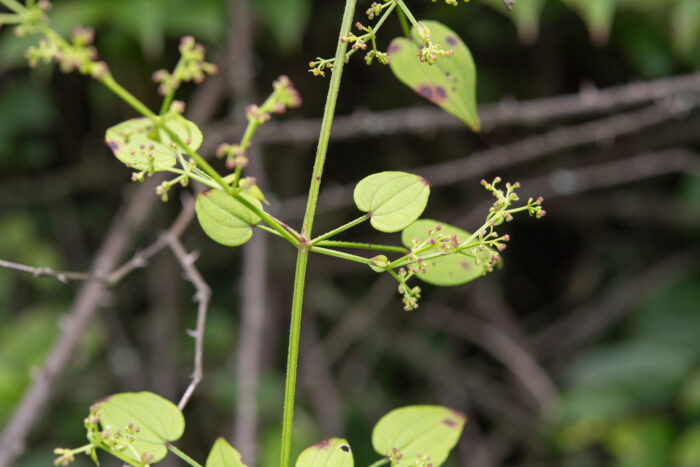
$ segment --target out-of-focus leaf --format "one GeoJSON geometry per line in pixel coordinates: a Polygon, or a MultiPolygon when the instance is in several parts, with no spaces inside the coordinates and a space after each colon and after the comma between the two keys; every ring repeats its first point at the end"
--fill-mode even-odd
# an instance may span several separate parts
{"type": "Polygon", "coordinates": [[[207,458],[205,467],[246,467],[246,465],[241,462],[241,454],[234,448],[223,438],[218,438],[214,444],[207,458]]]}
{"type": "Polygon", "coordinates": [[[680,0],[672,7],[671,14],[671,31],[674,48],[686,59],[691,58],[700,46],[700,3],[696,0],[680,0]]]}
{"type": "MultiPolygon", "coordinates": [[[[173,403],[155,394],[147,392],[122,393],[109,396],[97,402],[99,406],[99,418],[102,429],[113,433],[118,429],[124,431],[130,424],[140,429],[131,445],[139,455],[145,454],[149,456],[153,456],[152,463],[159,462],[167,453],[167,443],[179,439],[184,432],[185,424],[183,415],[173,403]]],[[[142,460],[129,449],[125,449],[121,454],[131,460],[138,462],[142,460]]]]}
{"type": "Polygon", "coordinates": [[[516,2],[511,10],[507,10],[504,5],[502,0],[481,0],[483,2],[497,11],[504,14],[511,19],[517,28],[519,37],[522,42],[528,44],[535,42],[539,33],[539,27],[541,14],[545,4],[545,0],[528,0],[516,2]]]}
{"type": "Polygon", "coordinates": [[[592,42],[599,45],[604,44],[608,40],[617,4],[617,0],[564,0],[569,6],[577,12],[587,26],[592,42]]]}
{"type": "MultiPolygon", "coordinates": [[[[466,283],[483,276],[484,272],[484,267],[476,262],[475,258],[465,253],[456,253],[425,260],[426,273],[417,273],[416,277],[425,282],[439,286],[454,286],[466,283]]],[[[402,231],[402,242],[407,248],[411,248],[413,239],[417,239],[422,242],[429,238],[428,232],[432,230],[434,234],[447,235],[455,234],[459,242],[466,240],[471,235],[463,230],[445,223],[429,219],[419,219],[402,231]],[[438,232],[434,232],[437,225],[442,229],[438,232]]],[[[487,249],[479,253],[481,261],[487,262],[494,251],[487,249]]],[[[438,246],[433,246],[421,255],[428,255],[439,251],[438,246]]]]}
{"type": "Polygon", "coordinates": [[[700,371],[696,371],[689,376],[684,383],[679,395],[678,404],[679,408],[684,415],[692,416],[696,416],[700,415],[700,371]]]}
{"type": "Polygon", "coordinates": [[[605,444],[610,452],[616,459],[616,467],[667,467],[671,441],[673,434],[673,430],[669,421],[664,419],[631,419],[617,424],[607,433],[605,444]]]}
{"type": "Polygon", "coordinates": [[[446,58],[440,58],[432,65],[419,60],[418,53],[423,46],[420,36],[414,27],[410,39],[401,37],[393,40],[388,48],[390,59],[390,68],[397,78],[420,95],[461,120],[475,132],[481,129],[476,107],[476,68],[471,53],[468,48],[456,33],[442,24],[434,21],[422,21],[430,29],[432,41],[445,49],[452,49],[455,54],[446,58]]]}
{"type": "Polygon", "coordinates": [[[430,191],[429,183],[423,178],[417,175],[395,171],[374,173],[360,181],[356,186],[354,192],[354,201],[359,210],[370,213],[371,215],[370,223],[376,229],[383,232],[395,232],[400,231],[417,219],[425,209],[430,191]]]}
{"type": "Polygon", "coordinates": [[[672,458],[674,462],[673,465],[676,467],[695,467],[700,465],[700,423],[696,423],[696,424],[685,430],[676,441],[674,444],[672,458]]]}
{"type": "MultiPolygon", "coordinates": [[[[205,233],[213,240],[226,246],[238,246],[247,242],[252,236],[252,226],[260,222],[260,218],[238,200],[220,190],[207,190],[199,194],[196,199],[195,208],[198,220],[205,233]]],[[[262,209],[261,203],[247,194],[242,193],[239,195],[258,208],[262,209]]]]}
{"type": "Polygon", "coordinates": [[[352,451],[349,444],[346,440],[337,438],[332,438],[311,446],[304,450],[298,458],[295,465],[297,467],[353,467],[354,463],[352,451]]]}
{"type": "Polygon", "coordinates": [[[402,467],[407,467],[421,461],[429,462],[436,467],[442,464],[458,441],[466,421],[466,416],[459,412],[440,406],[417,405],[404,407],[393,410],[381,418],[374,428],[372,434],[372,444],[376,452],[384,456],[389,456],[393,453],[401,456],[399,460],[391,465],[402,467]]]}
{"type": "Polygon", "coordinates": [[[267,25],[268,30],[275,38],[282,52],[289,52],[296,49],[300,46],[303,35],[311,15],[311,4],[309,0],[257,0],[251,4],[258,9],[261,17],[267,25]]]}

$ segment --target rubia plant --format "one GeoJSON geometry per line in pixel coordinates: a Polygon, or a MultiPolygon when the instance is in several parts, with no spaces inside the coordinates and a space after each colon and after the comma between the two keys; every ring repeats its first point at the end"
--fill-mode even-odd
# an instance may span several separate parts
{"type": "MultiPolygon", "coordinates": [[[[98,60],[90,28],[76,28],[68,41],[49,27],[47,1],[0,0],[11,12],[0,16],[1,23],[15,25],[17,33],[42,35],[38,45],[26,51],[31,66],[55,61],[63,72],[77,71],[95,78],[142,115],[109,128],[104,139],[116,157],[133,171],[132,180],[141,181],[159,171],[175,175],[158,186],[157,193],[166,202],[173,185],[187,186],[191,179],[205,186],[195,202],[196,215],[206,235],[226,246],[240,246],[250,239],[255,228],[284,239],[298,250],[294,282],[284,403],[280,466],[289,466],[302,307],[307,264],[311,252],[368,265],[374,272],[390,274],[397,282],[405,311],[418,308],[422,288],[412,284],[414,278],[439,286],[464,284],[491,271],[499,262],[510,236],[498,234],[496,228],[519,212],[542,217],[541,198],[518,205],[517,183],[498,188],[499,179],[481,184],[496,198],[483,224],[471,233],[439,221],[419,218],[427,204],[431,184],[418,175],[395,171],[372,174],[357,183],[353,199],[363,215],[323,234],[311,235],[333,117],[344,65],[357,51],[365,51],[365,61],[389,64],[398,78],[417,92],[459,118],[476,131],[479,127],[475,101],[476,70],[469,50],[454,32],[437,22],[417,22],[403,0],[373,2],[365,12],[373,26],[356,23],[359,34],[351,32],[356,0],[346,0],[335,57],[310,61],[310,71],[316,76],[331,72],[330,83],[302,227],[299,231],[269,214],[262,204],[268,202],[253,178],[243,175],[254,133],[270,116],[302,103],[290,80],[284,76],[273,82],[273,92],[263,104],[246,108],[247,128],[239,143],[221,145],[216,152],[230,172],[222,176],[197,151],[204,138],[197,126],[183,117],[184,103],[173,99],[182,82],[203,80],[206,75],[216,72],[216,66],[205,61],[203,47],[188,36],[180,44],[181,57],[173,71],[159,70],[153,76],[164,102],[156,114],[115,81],[106,64],[98,60]],[[402,232],[402,245],[371,244],[337,240],[338,235],[366,221],[381,232],[402,232]],[[377,49],[376,33],[394,11],[399,15],[407,37],[393,40],[385,53],[377,49]],[[345,250],[365,250],[382,254],[362,256],[345,250]]],[[[119,393],[93,403],[84,422],[89,443],[76,449],[57,448],[55,465],[67,465],[79,454],[87,454],[97,463],[97,450],[102,450],[135,467],[157,463],[171,451],[193,467],[201,465],[172,444],[183,435],[185,424],[180,408],[154,393],[119,393]]],[[[467,418],[462,413],[438,406],[411,406],[393,410],[378,422],[371,437],[375,449],[382,457],[373,465],[438,466],[445,460],[458,439],[467,418]]],[[[297,466],[353,466],[352,452],[346,440],[333,438],[306,449],[295,462],[297,466]]],[[[244,465],[235,449],[219,438],[206,461],[206,467],[228,467],[244,465]]],[[[456,0],[446,0],[456,7],[456,0]]]]}

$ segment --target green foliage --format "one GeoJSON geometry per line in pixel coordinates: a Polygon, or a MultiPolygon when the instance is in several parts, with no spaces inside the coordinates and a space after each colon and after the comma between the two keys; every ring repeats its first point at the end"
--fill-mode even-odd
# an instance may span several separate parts
{"type": "Polygon", "coordinates": [[[298,458],[295,465],[297,467],[354,467],[352,451],[347,441],[343,439],[335,438],[331,438],[314,445],[304,450],[298,458]]]}
{"type": "Polygon", "coordinates": [[[260,11],[260,15],[268,27],[269,31],[282,51],[286,53],[300,46],[305,31],[311,14],[311,2],[308,0],[259,0],[251,4],[260,11]]]}
{"type": "MultiPolygon", "coordinates": [[[[166,170],[175,166],[178,160],[179,152],[176,145],[165,131],[159,125],[158,129],[151,120],[144,118],[134,118],[118,124],[108,129],[105,136],[105,141],[116,157],[128,167],[135,170],[152,172],[166,170]]],[[[202,133],[195,124],[178,115],[174,115],[162,122],[193,150],[197,150],[201,145],[203,138],[202,133]]]]}
{"type": "MultiPolygon", "coordinates": [[[[484,266],[496,252],[489,248],[484,247],[481,251],[477,252],[478,260],[472,249],[465,250],[455,253],[451,253],[425,260],[426,272],[416,275],[419,279],[427,283],[438,286],[454,286],[467,283],[484,275],[487,271],[484,266]]],[[[402,242],[407,248],[411,248],[415,240],[422,243],[429,239],[436,232],[444,238],[451,238],[454,233],[458,242],[461,243],[470,238],[471,234],[459,228],[444,223],[429,219],[419,219],[402,231],[402,242]],[[436,231],[438,225],[440,230],[436,231]]],[[[428,256],[441,251],[440,243],[436,242],[421,254],[428,256]]]]}
{"type": "Polygon", "coordinates": [[[402,230],[418,218],[426,207],[430,191],[429,183],[420,176],[403,172],[391,171],[370,175],[359,182],[356,186],[354,192],[354,199],[358,209],[371,214],[371,225],[376,229],[383,232],[396,232],[402,230]]]}
{"type": "MultiPolygon", "coordinates": [[[[197,197],[195,207],[198,221],[206,234],[213,240],[226,246],[238,246],[247,242],[252,237],[252,227],[261,220],[258,216],[236,199],[220,190],[209,190],[200,193],[197,197]]],[[[239,195],[253,205],[261,209],[260,201],[244,193],[239,195]]]]}
{"type": "Polygon", "coordinates": [[[207,458],[205,467],[246,467],[246,465],[241,462],[240,453],[234,448],[223,438],[218,438],[214,444],[207,458]]]}
{"type": "Polygon", "coordinates": [[[423,35],[414,26],[410,38],[397,38],[392,41],[388,49],[391,69],[398,79],[416,92],[461,120],[474,131],[479,131],[480,125],[476,107],[476,68],[471,54],[468,48],[457,34],[446,26],[434,21],[422,21],[429,30],[429,36],[433,42],[454,52],[448,59],[438,60],[433,63],[416,60],[416,55],[424,43],[423,35]]]}
{"type": "Polygon", "coordinates": [[[393,465],[398,467],[409,466],[427,467],[428,465],[439,466],[444,462],[459,439],[466,420],[466,415],[444,407],[426,405],[405,407],[393,410],[380,419],[374,428],[372,435],[372,443],[375,451],[390,458],[393,465]]]}
{"type": "Polygon", "coordinates": [[[169,442],[179,439],[184,432],[185,422],[183,415],[173,403],[155,394],[147,392],[122,393],[109,396],[95,404],[99,406],[97,410],[99,421],[103,429],[110,432],[113,438],[117,430],[128,431],[128,427],[132,427],[136,432],[129,448],[113,447],[113,451],[120,452],[127,460],[137,463],[147,460],[151,463],[157,462],[167,455],[169,442]]]}

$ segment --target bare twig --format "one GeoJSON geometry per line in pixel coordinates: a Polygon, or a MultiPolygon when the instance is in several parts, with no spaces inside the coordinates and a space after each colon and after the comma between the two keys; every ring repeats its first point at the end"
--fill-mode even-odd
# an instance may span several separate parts
{"type": "Polygon", "coordinates": [[[513,374],[543,411],[555,400],[558,391],[552,380],[529,351],[496,326],[463,311],[445,309],[441,314],[445,317],[438,322],[433,319],[424,319],[427,323],[440,329],[445,332],[462,338],[479,346],[497,360],[513,374]]]}
{"type": "MultiPolygon", "coordinates": [[[[500,126],[515,125],[532,126],[551,121],[560,121],[567,118],[592,116],[624,109],[686,93],[700,92],[700,73],[686,75],[647,82],[636,82],[600,90],[589,86],[574,94],[520,101],[510,98],[495,104],[479,105],[479,115],[484,129],[500,126]]],[[[374,112],[359,110],[350,115],[335,117],[332,141],[406,133],[426,134],[441,130],[464,130],[464,123],[439,108],[420,106],[394,110],[374,112]]],[[[269,122],[256,133],[256,143],[261,144],[308,143],[317,139],[321,119],[303,119],[278,122],[269,122]]],[[[243,124],[228,122],[213,123],[207,130],[207,147],[213,148],[233,134],[240,134],[243,130],[243,124]]]]}
{"type": "Polygon", "coordinates": [[[533,349],[540,358],[563,360],[571,356],[575,350],[586,344],[606,330],[618,323],[632,311],[635,305],[642,302],[655,292],[666,287],[700,267],[700,249],[694,246],[645,268],[641,273],[622,284],[618,284],[605,295],[570,313],[561,320],[554,323],[540,332],[533,341],[533,349]]]}
{"type": "Polygon", "coordinates": [[[204,331],[206,322],[206,318],[211,295],[211,289],[201,275],[194,265],[197,255],[193,253],[188,254],[178,238],[167,231],[164,235],[166,241],[185,274],[187,280],[191,282],[196,291],[194,298],[198,305],[196,329],[187,333],[195,339],[194,368],[191,377],[192,380],[178,403],[178,409],[183,410],[203,376],[203,351],[204,331]]]}
{"type": "Polygon", "coordinates": [[[33,267],[0,259],[0,267],[2,267],[32,274],[35,277],[52,277],[65,284],[72,280],[84,281],[85,280],[100,279],[88,273],[67,271],[56,271],[49,267],[33,267]]]}
{"type": "MultiPolygon", "coordinates": [[[[119,283],[133,271],[147,266],[150,259],[161,251],[167,246],[167,242],[159,237],[156,241],[143,250],[136,252],[132,258],[109,273],[92,273],[68,271],[56,271],[49,267],[33,267],[0,259],[0,266],[19,271],[29,273],[36,277],[52,277],[65,284],[71,281],[94,281],[103,283],[109,286],[113,286],[119,283]]],[[[169,230],[171,234],[179,237],[192,220],[194,212],[194,204],[190,201],[183,209],[178,217],[169,230]]]]}

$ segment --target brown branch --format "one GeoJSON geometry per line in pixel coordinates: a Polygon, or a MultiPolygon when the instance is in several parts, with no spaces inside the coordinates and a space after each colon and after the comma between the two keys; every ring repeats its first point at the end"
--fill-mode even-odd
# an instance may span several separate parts
{"type": "MultiPolygon", "coordinates": [[[[36,277],[52,277],[65,284],[71,281],[93,281],[100,282],[108,286],[113,286],[118,284],[134,270],[146,267],[150,259],[168,246],[164,238],[159,238],[143,250],[136,252],[132,258],[112,271],[105,273],[92,273],[68,271],[56,271],[49,267],[35,267],[12,262],[0,259],[0,267],[6,268],[29,273],[36,277]]],[[[192,220],[194,212],[194,204],[190,201],[183,209],[178,217],[169,230],[171,234],[179,237],[192,220]]]]}
{"type": "Polygon", "coordinates": [[[570,313],[565,317],[542,330],[533,340],[533,349],[539,357],[547,359],[566,360],[578,349],[594,339],[626,317],[636,305],[643,302],[651,295],[677,281],[700,267],[700,249],[694,246],[645,268],[643,272],[623,283],[614,286],[603,296],[570,313]]]}
{"type": "MultiPolygon", "coordinates": [[[[484,129],[500,126],[515,125],[532,126],[551,121],[559,121],[567,118],[599,115],[625,109],[685,93],[695,93],[700,91],[700,72],[647,82],[636,82],[600,90],[589,87],[573,94],[521,101],[505,99],[499,103],[480,105],[478,111],[484,129]]],[[[407,133],[416,134],[433,133],[437,130],[465,130],[464,123],[436,107],[418,106],[394,110],[374,112],[359,110],[349,115],[336,117],[333,126],[333,141],[407,133]]],[[[279,122],[268,122],[256,132],[256,143],[263,144],[311,143],[317,138],[321,123],[319,119],[299,119],[279,122]]],[[[207,138],[206,147],[213,148],[233,134],[240,134],[243,130],[243,124],[228,122],[216,122],[206,129],[207,138]]]]}
{"type": "Polygon", "coordinates": [[[465,314],[463,310],[443,309],[439,321],[434,318],[434,312],[425,318],[425,322],[449,334],[459,337],[480,347],[499,362],[511,372],[526,390],[539,407],[540,411],[547,409],[556,398],[558,391],[552,380],[529,351],[501,329],[493,324],[470,314],[465,314]]]}
{"type": "MultiPolygon", "coordinates": [[[[688,106],[698,106],[700,102],[684,102],[673,104],[666,101],[635,111],[573,126],[554,129],[540,135],[531,136],[516,142],[473,153],[468,156],[451,161],[414,168],[410,171],[422,175],[434,186],[449,185],[463,180],[483,177],[495,171],[504,169],[513,165],[531,161],[561,151],[581,146],[613,140],[622,136],[638,132],[689,112],[688,106]]],[[[343,207],[352,203],[352,193],[355,184],[330,187],[322,191],[319,198],[318,213],[343,207]]],[[[279,209],[290,217],[301,217],[306,201],[302,196],[284,201],[279,209]]]]}
{"type": "MultiPolygon", "coordinates": [[[[260,363],[264,340],[265,321],[268,313],[267,306],[267,238],[262,235],[255,235],[243,248],[243,276],[240,284],[241,292],[241,319],[239,343],[236,356],[236,378],[237,386],[233,427],[234,435],[234,443],[247,463],[254,466],[257,462],[258,428],[258,409],[257,396],[260,373],[260,363]]],[[[242,115],[242,108],[256,100],[254,76],[253,23],[249,0],[227,0],[230,21],[227,50],[228,58],[228,80],[230,84],[230,93],[234,100],[237,113],[242,115]]],[[[257,142],[248,151],[249,161],[248,172],[256,177],[258,185],[264,188],[266,176],[262,159],[263,153],[257,142]]]]}
{"type": "Polygon", "coordinates": [[[211,289],[201,275],[194,265],[197,255],[193,253],[188,254],[177,236],[176,236],[167,231],[164,236],[167,243],[184,272],[187,279],[194,287],[196,291],[194,298],[198,305],[196,327],[194,331],[189,331],[188,334],[195,339],[194,367],[190,383],[177,405],[180,410],[184,409],[197,386],[201,382],[203,375],[203,351],[204,333],[208,309],[211,296],[211,289]]]}

